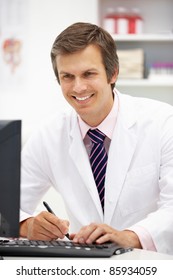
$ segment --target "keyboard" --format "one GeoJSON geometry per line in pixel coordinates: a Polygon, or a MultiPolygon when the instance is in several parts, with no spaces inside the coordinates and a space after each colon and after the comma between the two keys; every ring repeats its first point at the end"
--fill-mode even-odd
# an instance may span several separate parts
{"type": "Polygon", "coordinates": [[[123,248],[114,243],[105,243],[100,245],[94,244],[79,244],[72,241],[63,241],[59,240],[53,241],[37,241],[18,239],[12,240],[0,240],[0,256],[14,256],[37,257],[111,257],[112,255],[116,255],[124,253],[132,250],[132,248],[123,248]]]}

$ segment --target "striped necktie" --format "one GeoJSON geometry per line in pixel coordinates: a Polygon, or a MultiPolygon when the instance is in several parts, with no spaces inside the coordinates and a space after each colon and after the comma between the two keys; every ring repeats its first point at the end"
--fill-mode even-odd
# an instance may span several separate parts
{"type": "Polygon", "coordinates": [[[105,179],[106,169],[108,157],[105,149],[104,144],[105,135],[98,129],[92,130],[91,129],[86,133],[88,134],[93,145],[91,150],[90,157],[90,162],[93,174],[98,191],[102,207],[102,208],[104,212],[104,201],[105,185],[104,187],[105,179]]]}

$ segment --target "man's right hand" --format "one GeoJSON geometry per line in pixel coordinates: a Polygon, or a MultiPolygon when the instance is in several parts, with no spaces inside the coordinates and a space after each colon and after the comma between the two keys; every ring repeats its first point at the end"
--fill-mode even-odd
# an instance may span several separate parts
{"type": "Polygon", "coordinates": [[[26,238],[30,240],[49,240],[56,239],[58,238],[63,239],[68,231],[69,227],[69,221],[60,219],[58,217],[53,214],[46,211],[43,211],[34,217],[31,217],[25,220],[20,223],[20,236],[26,238]]]}

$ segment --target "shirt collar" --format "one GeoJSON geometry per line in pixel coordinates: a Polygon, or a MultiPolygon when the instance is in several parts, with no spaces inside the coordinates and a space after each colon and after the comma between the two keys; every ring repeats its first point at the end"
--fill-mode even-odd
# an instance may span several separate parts
{"type": "Polygon", "coordinates": [[[78,121],[82,137],[82,139],[84,139],[89,129],[93,129],[97,128],[105,134],[108,138],[112,139],[112,137],[114,129],[115,126],[118,113],[119,103],[118,105],[119,99],[118,101],[118,96],[115,90],[114,91],[114,102],[112,108],[110,112],[104,120],[96,127],[91,127],[81,119],[81,118],[78,114],[78,121]]]}

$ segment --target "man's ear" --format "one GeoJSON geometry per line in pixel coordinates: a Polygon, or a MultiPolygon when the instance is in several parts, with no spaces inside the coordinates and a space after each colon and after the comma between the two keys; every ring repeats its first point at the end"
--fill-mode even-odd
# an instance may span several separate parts
{"type": "Polygon", "coordinates": [[[119,69],[115,69],[114,73],[111,79],[110,78],[110,82],[111,84],[116,83],[118,77],[119,71],[119,69]]]}

